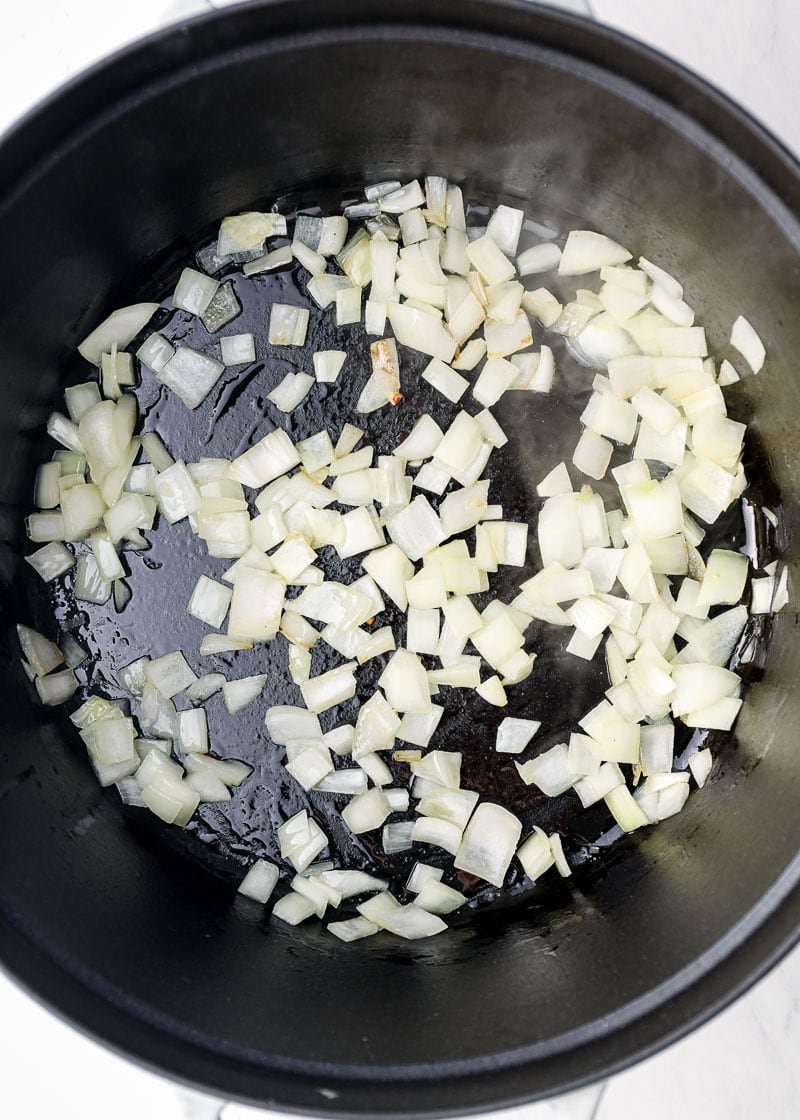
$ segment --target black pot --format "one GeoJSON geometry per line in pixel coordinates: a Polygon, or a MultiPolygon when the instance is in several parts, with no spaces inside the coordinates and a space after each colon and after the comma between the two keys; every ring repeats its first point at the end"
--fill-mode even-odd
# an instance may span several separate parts
{"type": "Polygon", "coordinates": [[[59,717],[27,703],[10,624],[27,611],[21,589],[21,515],[27,512],[43,420],[72,370],[74,345],[106,311],[138,295],[140,278],[157,274],[218,217],[304,184],[324,186],[435,171],[490,195],[549,200],[565,219],[603,231],[691,279],[693,296],[714,348],[725,345],[733,311],[747,312],[769,346],[769,367],[733,393],[736,414],[752,416],[752,450],[782,505],[782,550],[790,562],[797,553],[800,317],[800,174],[789,154],[740,110],[676,65],[608,30],[522,2],[297,0],[243,6],[160,33],[78,79],[22,121],[0,148],[0,394],[4,604],[0,955],[7,971],[57,1013],[130,1058],[214,1093],[293,1110],[329,1114],[452,1114],[523,1102],[604,1076],[676,1038],[738,995],[790,947],[800,927],[800,715],[798,614],[793,603],[776,619],[769,657],[710,786],[681,815],[620,848],[602,874],[579,880],[571,896],[419,945],[337,944],[319,930],[267,928],[225,885],[131,836],[115,794],[99,791],[59,717]]]}

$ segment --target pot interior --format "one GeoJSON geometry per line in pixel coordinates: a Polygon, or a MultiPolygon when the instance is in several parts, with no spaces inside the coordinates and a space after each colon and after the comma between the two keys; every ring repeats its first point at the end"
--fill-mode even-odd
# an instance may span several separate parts
{"type": "MultiPolygon", "coordinates": [[[[197,831],[184,839],[131,821],[113,791],[100,791],[65,716],[29,704],[12,631],[14,622],[42,623],[50,609],[23,570],[22,518],[29,510],[35,464],[51,453],[42,428],[64,385],[87,377],[74,346],[109,309],[137,298],[164,298],[189,254],[224,215],[264,202],[312,199],[377,180],[438,173],[464,185],[465,196],[522,204],[537,223],[600,230],[683,278],[715,356],[726,356],[731,322],[741,311],[767,342],[768,366],[726,392],[731,416],[751,423],[746,461],[753,499],[780,511],[780,531],[764,545],[792,562],[798,515],[795,420],[800,394],[793,358],[800,348],[800,230],[795,215],[734,150],[683,113],[615,74],[641,66],[641,54],[615,37],[540,11],[448,2],[434,16],[410,2],[394,20],[354,3],[253,5],[160,36],[63,93],[8,140],[0,184],[0,240],[12,265],[0,277],[0,374],[4,608],[2,684],[7,724],[0,752],[0,843],[7,854],[0,892],[0,945],[6,965],[57,1009],[128,1054],[220,1092],[317,1112],[457,1111],[525,1099],[577,1083],[663,1040],[761,966],[759,958],[698,1005],[681,1004],[682,995],[733,951],[796,884],[800,826],[795,789],[800,780],[797,613],[791,604],[760,639],[747,703],[705,789],[678,817],[622,843],[518,908],[487,913],[430,944],[337,943],[317,927],[282,928],[235,895],[228,877],[231,851],[197,860],[197,831]]],[[[520,471],[520,494],[529,493],[553,448],[545,411],[520,471]]],[[[724,106],[675,74],[677,95],[738,136],[724,106]]],[[[169,603],[169,619],[142,615],[163,653],[186,600],[183,588],[169,603]]],[[[125,615],[97,638],[124,665],[125,615]]],[[[201,434],[196,418],[171,430],[189,447],[201,434]]],[[[526,421],[507,413],[522,445],[526,421]]]]}

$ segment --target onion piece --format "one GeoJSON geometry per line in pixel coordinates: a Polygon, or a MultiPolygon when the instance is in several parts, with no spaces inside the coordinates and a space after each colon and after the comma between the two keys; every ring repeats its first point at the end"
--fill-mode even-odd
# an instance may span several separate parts
{"type": "Polygon", "coordinates": [[[337,292],[341,289],[350,286],[346,277],[324,273],[312,277],[307,286],[308,293],[320,309],[324,309],[335,301],[337,292]]]}
{"type": "Polygon", "coordinates": [[[470,341],[459,351],[457,356],[453,359],[452,364],[453,369],[461,371],[469,371],[473,370],[484,356],[486,352],[486,344],[484,339],[476,338],[470,341]]]}
{"type": "Polygon", "coordinates": [[[177,713],[176,728],[179,747],[183,755],[192,753],[203,754],[207,753],[208,743],[208,731],[206,714],[204,708],[195,708],[177,713]]]}
{"type": "Polygon", "coordinates": [[[33,568],[44,582],[50,582],[71,568],[76,563],[75,556],[59,541],[52,541],[25,557],[25,561],[33,568]]]}
{"type": "Polygon", "coordinates": [[[490,803],[483,803],[476,808],[466,828],[454,862],[455,868],[467,872],[487,881],[498,887],[502,886],[510,863],[516,851],[522,826],[518,819],[502,806],[490,803]]]}
{"type": "Polygon", "coordinates": [[[672,715],[680,716],[710,707],[718,701],[731,696],[740,688],[740,680],[736,674],[724,668],[700,663],[676,665],[671,672],[675,690],[671,698],[672,715]]]}
{"type": "Polygon", "coordinates": [[[315,820],[309,817],[307,810],[301,810],[277,829],[281,857],[289,860],[298,873],[304,872],[328,845],[327,839],[315,820]]]}
{"type": "Polygon", "coordinates": [[[204,771],[214,775],[219,781],[230,787],[238,787],[253,772],[251,767],[239,761],[218,759],[206,754],[199,754],[193,753],[186,756],[184,763],[187,770],[194,773],[204,771]]]}
{"type": "Polygon", "coordinates": [[[45,676],[36,677],[34,682],[39,698],[43,704],[48,706],[63,703],[70,698],[79,687],[79,683],[72,669],[68,668],[45,676]]]}
{"type": "Polygon", "coordinates": [[[419,817],[414,823],[411,836],[413,843],[426,843],[443,849],[454,855],[458,852],[462,839],[462,829],[453,823],[433,817],[419,817]]]}
{"type": "Polygon", "coordinates": [[[447,685],[453,687],[462,687],[476,689],[480,683],[480,670],[479,665],[480,659],[476,657],[464,657],[459,661],[441,669],[428,671],[428,681],[431,686],[447,685]]]}
{"type": "Polygon", "coordinates": [[[447,363],[434,357],[422,373],[422,378],[430,384],[451,402],[456,403],[461,399],[469,384],[467,380],[459,374],[447,363]]]}
{"type": "MultiPolygon", "coordinates": [[[[382,909],[378,914],[373,906],[367,912],[367,904],[362,904],[359,908],[363,915],[373,919],[384,929],[407,940],[415,940],[432,936],[444,931],[448,928],[441,918],[424,910],[413,904],[382,909]]],[[[378,900],[370,900],[371,903],[378,900]]]]}
{"type": "MultiPolygon", "coordinates": [[[[200,677],[184,691],[188,700],[193,703],[202,702],[222,689],[227,680],[222,673],[209,673],[200,677]]],[[[130,691],[130,687],[126,683],[125,687],[130,691]]]]}
{"type": "Polygon", "coordinates": [[[313,356],[313,363],[316,380],[320,383],[332,383],[336,381],[341,371],[347,356],[346,351],[331,350],[316,351],[313,356]]]}
{"type": "Polygon", "coordinates": [[[510,717],[505,717],[498,727],[495,746],[497,753],[518,754],[525,750],[529,743],[541,726],[541,722],[524,718],[510,717]]]}
{"type": "Polygon", "coordinates": [[[392,809],[383,791],[378,788],[373,788],[364,793],[358,795],[351,800],[342,812],[342,819],[352,833],[359,835],[380,827],[391,813],[392,809]]]}
{"type": "Polygon", "coordinates": [[[199,316],[203,315],[220,286],[218,281],[192,268],[184,268],[179,278],[172,296],[173,306],[199,316]]]}
{"type": "Polygon", "coordinates": [[[721,698],[700,708],[687,713],[682,717],[685,724],[690,727],[728,731],[732,728],[743,703],[741,699],[730,696],[721,698]]]}
{"type": "Polygon", "coordinates": [[[61,639],[61,649],[63,653],[66,664],[69,668],[74,669],[80,665],[87,659],[88,655],[86,651],[74,638],[68,631],[61,639]]]}
{"type": "Polygon", "coordinates": [[[360,760],[370,753],[379,750],[388,749],[392,745],[400,727],[401,722],[396,710],[388,703],[380,691],[376,690],[359,709],[353,741],[352,754],[354,760],[360,760]]]}
{"type": "Polygon", "coordinates": [[[402,214],[424,204],[425,200],[422,189],[417,180],[413,180],[403,186],[379,197],[379,204],[382,212],[390,214],[402,214]]]}
{"type": "Polygon", "coordinates": [[[277,900],[272,909],[272,916],[291,926],[296,926],[304,921],[317,911],[315,903],[307,897],[293,890],[277,900]]]}
{"type": "Polygon", "coordinates": [[[598,802],[619,785],[624,785],[625,779],[617,763],[613,762],[603,762],[598,768],[596,772],[585,775],[574,783],[574,788],[584,808],[590,807],[598,802]]]}
{"type": "Polygon", "coordinates": [[[536,487],[537,493],[540,497],[547,498],[562,494],[572,493],[572,485],[566,464],[562,461],[548,473],[536,487]]]}
{"type": "Polygon", "coordinates": [[[383,826],[381,842],[384,852],[388,855],[410,850],[412,846],[411,833],[413,829],[413,821],[388,823],[383,826]]]}
{"type": "Polygon", "coordinates": [[[412,578],[414,571],[413,565],[396,544],[392,543],[380,549],[376,549],[363,559],[362,566],[380,588],[395,604],[401,611],[405,611],[409,605],[406,590],[406,582],[412,578]]]}
{"type": "Polygon", "coordinates": [[[569,749],[566,743],[561,743],[524,764],[514,763],[521,779],[528,785],[535,784],[549,797],[554,797],[566,792],[574,783],[576,776],[570,764],[569,749]]]}
{"type": "Polygon", "coordinates": [[[460,783],[460,772],[462,757],[460,752],[446,752],[438,750],[434,750],[425,755],[420,761],[410,764],[411,772],[415,777],[422,778],[452,790],[458,790],[460,783]]]}
{"type": "Polygon", "coordinates": [[[713,762],[711,751],[707,748],[698,751],[690,757],[688,764],[691,773],[700,789],[704,786],[711,772],[713,762]]]}
{"type": "Polygon", "coordinates": [[[525,276],[537,274],[552,270],[557,268],[561,259],[561,249],[555,244],[546,242],[532,246],[519,255],[517,259],[517,269],[520,276],[525,276]]]}
{"type": "Polygon", "coordinates": [[[733,324],[730,339],[731,343],[745,359],[754,374],[758,374],[763,367],[766,354],[763,343],[752,325],[747,319],[740,315],[733,324]]]}
{"type": "Polygon", "coordinates": [[[46,426],[47,434],[60,443],[64,448],[83,455],[84,449],[80,437],[78,426],[61,413],[52,411],[48,418],[46,426]]]}
{"type": "Polygon", "coordinates": [[[268,339],[270,345],[297,346],[304,346],[309,319],[309,312],[306,308],[273,302],[270,313],[268,339]]]}
{"type": "Polygon", "coordinates": [[[155,776],[152,782],[143,786],[141,793],[142,800],[149,809],[167,823],[183,827],[190,820],[199,803],[200,798],[196,791],[186,782],[168,772],[164,771],[155,776]]]}
{"type": "Polygon", "coordinates": [[[437,882],[441,880],[443,876],[443,869],[421,862],[417,862],[414,866],[406,884],[406,889],[411,893],[418,893],[424,886],[428,882],[437,882]]]}
{"type": "Polygon", "coordinates": [[[77,566],[74,587],[74,594],[76,599],[101,605],[107,602],[112,592],[112,586],[110,582],[103,579],[98,570],[94,556],[90,553],[81,553],[77,559],[77,566]]]}
{"type": "Polygon", "coordinates": [[[202,574],[197,581],[187,606],[188,613],[201,621],[214,628],[218,628],[222,626],[232,598],[232,591],[223,585],[202,574]]]}
{"type": "Polygon", "coordinates": [[[88,335],[84,339],[78,347],[79,354],[93,365],[99,366],[103,353],[109,353],[114,343],[120,349],[124,349],[140,332],[159,309],[159,303],[140,303],[121,308],[113,312],[88,335]]]}
{"type": "Polygon", "coordinates": [[[516,853],[525,873],[531,881],[535,881],[554,864],[554,857],[550,842],[546,834],[539,827],[534,827],[534,830],[519,847],[516,853]]]}
{"type": "Polygon", "coordinates": [[[152,332],[136,352],[136,357],[157,375],[161,374],[167,364],[174,356],[176,351],[174,346],[160,332],[152,332]]]}
{"type": "Polygon", "coordinates": [[[318,713],[329,709],[353,697],[356,690],[356,679],[354,674],[355,662],[350,662],[303,682],[300,686],[304,701],[310,712],[318,713]]]}
{"type": "Polygon", "coordinates": [[[253,642],[243,641],[221,634],[209,634],[202,637],[199,650],[200,656],[208,656],[216,654],[252,648],[253,642]]]}
{"type": "Polygon", "coordinates": [[[722,549],[714,549],[707,562],[697,599],[697,605],[703,607],[721,604],[736,604],[742,599],[749,569],[749,561],[747,555],[722,549]]]}
{"type": "Polygon", "coordinates": [[[433,456],[443,437],[443,432],[437,423],[426,413],[422,413],[415,422],[410,434],[394,448],[392,454],[397,456],[407,461],[424,459],[433,456]]]}
{"type": "Polygon", "coordinates": [[[265,673],[224,682],[222,688],[224,702],[229,714],[235,714],[253,701],[262,691],[267,678],[265,673]]]}
{"type": "Polygon", "coordinates": [[[282,380],[266,397],[280,410],[285,413],[290,413],[305,399],[314,383],[314,378],[303,372],[293,373],[289,372],[282,380]]]}
{"type": "Polygon", "coordinates": [[[60,493],[59,481],[62,475],[62,465],[57,459],[40,465],[37,471],[34,489],[34,502],[39,509],[54,509],[59,505],[60,493]]]}
{"type": "Polygon", "coordinates": [[[314,788],[318,782],[333,772],[334,767],[328,750],[322,743],[308,743],[308,744],[287,762],[285,768],[290,775],[306,790],[314,788]]]}
{"type": "Polygon", "coordinates": [[[399,215],[399,225],[404,247],[424,241],[427,236],[427,227],[423,213],[418,209],[410,209],[399,215]]]}
{"type": "Polygon", "coordinates": [[[463,893],[440,882],[429,879],[422,887],[419,892],[415,904],[430,913],[441,915],[447,915],[462,907],[468,900],[463,893]]]}
{"type": "Polygon", "coordinates": [[[345,796],[352,796],[365,792],[368,787],[368,776],[364,770],[360,768],[334,770],[315,783],[314,790],[319,793],[325,792],[345,796]]]}
{"type": "Polygon", "coordinates": [[[268,237],[285,235],[287,231],[286,218],[282,215],[272,212],[249,211],[223,218],[220,226],[217,244],[217,253],[221,258],[246,252],[260,250],[268,237]]]}
{"type": "Polygon", "coordinates": [[[426,672],[419,657],[409,649],[398,649],[390,659],[378,682],[385,692],[387,701],[392,708],[399,712],[425,713],[430,710],[431,702],[426,672]]]}
{"type": "Polygon", "coordinates": [[[150,681],[163,697],[170,699],[187,688],[197,680],[196,675],[190,667],[181,651],[177,650],[147,662],[144,667],[144,675],[146,680],[150,681]]]}
{"type": "Polygon", "coordinates": [[[252,568],[243,568],[236,573],[229,615],[228,636],[242,641],[257,642],[268,641],[275,637],[279,628],[285,593],[285,582],[272,573],[252,568]]]}
{"type": "Polygon", "coordinates": [[[169,524],[173,524],[199,510],[201,502],[200,493],[183,460],[178,460],[171,466],[158,474],[155,481],[155,496],[159,504],[159,510],[169,524]]]}
{"type": "Polygon", "coordinates": [[[255,362],[256,356],[255,341],[252,333],[248,332],[223,337],[220,341],[222,362],[227,367],[255,362]]]}
{"type": "Polygon", "coordinates": [[[625,832],[631,832],[650,823],[648,818],[634,799],[629,789],[624,785],[620,785],[605,795],[604,800],[620,828],[625,832]]]}
{"type": "Polygon", "coordinates": [[[378,925],[361,916],[329,923],[326,928],[332,934],[344,942],[350,942],[362,939],[377,933],[379,929],[378,925]]]}
{"type": "Polygon", "coordinates": [[[113,543],[117,544],[123,539],[128,540],[130,534],[139,529],[151,529],[156,517],[157,507],[155,499],[142,494],[123,494],[103,515],[103,522],[113,543]]]}
{"type": "Polygon", "coordinates": [[[386,528],[393,541],[411,561],[418,560],[446,539],[446,535],[439,517],[423,495],[418,495],[410,504],[386,520],[386,528]]]}
{"type": "MultiPolygon", "coordinates": [[[[342,216],[335,215],[321,218],[319,242],[314,248],[323,256],[335,256],[341,251],[347,238],[348,225],[347,219],[342,216]]],[[[295,228],[295,238],[298,238],[297,222],[295,228]]]]}
{"type": "Polygon", "coordinates": [[[456,341],[450,333],[436,317],[405,304],[390,302],[388,306],[388,315],[395,337],[399,343],[447,363],[452,360],[456,347],[456,341]]]}
{"type": "Polygon", "coordinates": [[[489,408],[497,402],[503,394],[510,386],[517,376],[517,367],[500,356],[492,356],[492,348],[489,344],[490,356],[473,387],[473,395],[485,408],[489,408]]]}
{"type": "Polygon", "coordinates": [[[441,720],[444,710],[441,706],[433,704],[427,713],[405,713],[397,731],[397,737],[403,741],[422,748],[427,748],[441,720]]]}
{"type": "Polygon", "coordinates": [[[187,346],[178,346],[174,353],[159,371],[154,371],[159,379],[180,398],[191,409],[197,408],[203,401],[214,386],[224,371],[224,364],[187,346]]]}
{"type": "Polygon", "coordinates": [[[265,722],[269,736],[276,745],[284,746],[293,739],[308,739],[317,740],[323,737],[318,716],[304,708],[285,705],[277,705],[267,709],[265,716],[265,722]]]}
{"type": "Polygon", "coordinates": [[[740,380],[740,375],[729,360],[723,360],[720,366],[717,382],[718,386],[725,386],[733,384],[740,380]]]}
{"type": "Polygon", "coordinates": [[[571,874],[571,870],[565,856],[561,837],[557,834],[552,834],[549,838],[549,840],[556,868],[562,877],[567,877],[571,874]]]}
{"type": "Polygon", "coordinates": [[[495,706],[502,707],[507,705],[507,698],[505,690],[498,675],[494,675],[489,678],[478,685],[475,691],[482,699],[495,706]]]}
{"type": "Polygon", "coordinates": [[[444,788],[433,784],[431,792],[425,792],[418,802],[417,810],[420,815],[446,821],[457,826],[461,831],[465,827],[478,801],[478,794],[465,790],[444,788]]]}
{"type": "Polygon", "coordinates": [[[262,859],[258,859],[251,865],[237,889],[239,893],[260,903],[266,903],[270,898],[279,879],[279,870],[277,866],[262,859]]]}
{"type": "Polygon", "coordinates": [[[502,283],[513,278],[516,271],[514,265],[501,250],[493,238],[488,233],[483,236],[471,241],[467,247],[467,253],[471,262],[486,284],[502,283]]]}
{"type": "Polygon", "coordinates": [[[491,237],[502,251],[509,256],[515,256],[525,214],[521,209],[514,208],[504,205],[499,205],[492,214],[487,226],[487,236],[491,237]]]}
{"type": "Polygon", "coordinates": [[[640,745],[642,773],[646,776],[662,772],[667,772],[672,768],[674,745],[674,725],[670,722],[666,722],[643,727],[641,731],[641,741],[640,745]]]}
{"type": "Polygon", "coordinates": [[[397,404],[400,398],[399,360],[394,339],[386,338],[370,344],[372,372],[360,395],[356,405],[356,412],[369,413],[375,411],[388,403],[397,404]]]}
{"type": "Polygon", "coordinates": [[[547,498],[540,512],[537,529],[542,561],[545,566],[556,561],[568,568],[581,562],[583,551],[580,521],[575,494],[558,494],[547,498]]]}
{"type": "Polygon", "coordinates": [[[558,267],[558,275],[561,277],[581,275],[598,270],[605,266],[620,265],[631,259],[631,254],[620,245],[604,235],[589,230],[573,230],[568,235],[558,267]]]}
{"type": "Polygon", "coordinates": [[[435,654],[439,646],[439,614],[438,609],[421,610],[416,607],[409,607],[408,614],[408,623],[406,639],[406,645],[412,653],[422,653],[435,654]]]}
{"type": "Polygon", "coordinates": [[[469,639],[481,655],[493,669],[499,669],[523,644],[523,636],[511,620],[508,615],[500,615],[484,626],[482,630],[472,634],[469,639]]]}

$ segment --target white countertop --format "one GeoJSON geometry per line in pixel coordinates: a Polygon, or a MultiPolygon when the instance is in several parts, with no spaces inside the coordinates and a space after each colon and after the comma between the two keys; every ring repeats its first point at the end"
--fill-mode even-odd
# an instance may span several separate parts
{"type": "MultiPolygon", "coordinates": [[[[800,1113],[800,947],[743,998],[693,1035],[604,1084],[566,1097],[496,1115],[521,1120],[637,1120],[644,1112],[649,1120],[696,1120],[749,1120],[753,1117],[790,1120],[800,1113]]],[[[271,1114],[200,1098],[113,1055],[55,1019],[0,974],[0,1045],[5,1115],[33,1120],[50,1116],[62,1120],[204,1120],[264,1120],[271,1114]]],[[[795,0],[557,0],[562,7],[591,14],[675,56],[746,105],[796,151],[800,152],[800,4],[795,0]]],[[[213,6],[227,6],[225,0],[139,0],[101,5],[87,0],[28,0],[5,6],[0,41],[0,131],[64,79],[140,35],[213,6]]]]}

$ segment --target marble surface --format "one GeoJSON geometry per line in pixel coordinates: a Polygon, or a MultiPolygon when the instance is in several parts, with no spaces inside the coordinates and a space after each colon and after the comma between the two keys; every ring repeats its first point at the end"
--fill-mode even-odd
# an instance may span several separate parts
{"type": "MultiPolygon", "coordinates": [[[[752,1116],[791,1120],[800,1114],[800,947],[745,996],[686,1039],[602,1085],[536,1105],[495,1114],[507,1120],[637,1120],[644,1112],[649,1119],[751,1120],[752,1116]]],[[[271,1114],[194,1095],[115,1056],[60,1022],[0,975],[0,1045],[5,1115],[33,1120],[50,1116],[65,1120],[214,1120],[264,1120],[271,1114]]],[[[565,0],[559,6],[591,15],[629,32],[688,64],[749,108],[795,150],[800,153],[800,68],[795,64],[800,48],[800,4],[793,0],[565,0]]],[[[209,8],[211,0],[146,0],[102,6],[82,0],[27,0],[26,4],[5,6],[0,44],[0,132],[65,79],[142,34],[209,8]]],[[[231,0],[214,0],[214,6],[225,6],[231,0]]]]}

